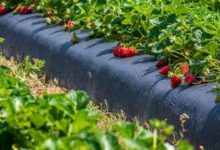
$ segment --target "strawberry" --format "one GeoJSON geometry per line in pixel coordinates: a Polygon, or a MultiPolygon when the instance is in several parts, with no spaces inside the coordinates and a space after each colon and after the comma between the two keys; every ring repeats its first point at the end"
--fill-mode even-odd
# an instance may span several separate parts
{"type": "Polygon", "coordinates": [[[119,46],[113,49],[113,55],[117,57],[119,57],[119,53],[121,52],[118,52],[122,50],[121,49],[119,46]]]}
{"type": "Polygon", "coordinates": [[[23,13],[24,6],[19,6],[18,5],[17,10],[19,13],[23,13]]]}
{"type": "Polygon", "coordinates": [[[7,8],[4,6],[0,6],[0,15],[3,15],[7,13],[7,8]]]}
{"type": "Polygon", "coordinates": [[[184,64],[180,66],[180,69],[183,74],[187,74],[188,73],[190,69],[188,65],[186,64],[184,64]]]}
{"type": "Polygon", "coordinates": [[[167,75],[170,69],[169,66],[165,66],[159,70],[159,73],[165,75],[167,75]]]}
{"type": "Polygon", "coordinates": [[[135,55],[136,54],[136,50],[133,48],[124,48],[122,53],[121,56],[122,57],[130,57],[135,55]]]}
{"type": "Polygon", "coordinates": [[[180,85],[181,83],[181,78],[178,76],[174,74],[170,77],[171,82],[171,86],[173,89],[180,85]]]}
{"type": "Polygon", "coordinates": [[[27,6],[20,6],[18,9],[19,13],[22,14],[28,14],[32,12],[31,8],[27,6]]]}
{"type": "Polygon", "coordinates": [[[156,67],[158,67],[159,68],[167,65],[166,61],[162,60],[160,60],[156,63],[156,67]]]}
{"type": "Polygon", "coordinates": [[[67,22],[64,26],[64,30],[66,31],[67,30],[72,31],[74,28],[74,24],[72,20],[69,20],[68,23],[67,22]]]}
{"type": "Polygon", "coordinates": [[[119,44],[117,47],[113,49],[113,55],[117,57],[125,57],[123,58],[128,57],[130,57],[135,55],[136,53],[136,49],[135,48],[131,48],[121,47],[119,44]]]}
{"type": "Polygon", "coordinates": [[[184,83],[187,85],[191,85],[194,81],[195,83],[195,77],[192,75],[191,74],[187,74],[184,79],[184,83]]]}

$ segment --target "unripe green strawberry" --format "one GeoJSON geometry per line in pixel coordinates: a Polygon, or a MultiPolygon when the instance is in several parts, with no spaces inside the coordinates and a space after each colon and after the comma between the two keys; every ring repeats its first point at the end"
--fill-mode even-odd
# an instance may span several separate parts
{"type": "Polygon", "coordinates": [[[78,43],[78,38],[76,34],[75,33],[74,31],[72,38],[71,36],[71,41],[73,44],[78,43]]]}

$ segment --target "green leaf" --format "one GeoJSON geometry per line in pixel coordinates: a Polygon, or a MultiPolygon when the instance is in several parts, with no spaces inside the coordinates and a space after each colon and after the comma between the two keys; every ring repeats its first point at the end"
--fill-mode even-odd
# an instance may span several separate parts
{"type": "Polygon", "coordinates": [[[199,49],[197,49],[198,51],[203,52],[213,57],[214,58],[220,54],[219,48],[219,44],[218,43],[214,41],[210,41],[208,44],[203,47],[199,49]]]}
{"type": "Polygon", "coordinates": [[[116,132],[118,132],[123,138],[132,139],[134,138],[135,131],[135,127],[134,124],[133,124],[129,122],[120,122],[116,124],[115,128],[116,132]]]}
{"type": "Polygon", "coordinates": [[[131,150],[150,150],[150,146],[149,148],[147,147],[145,147],[147,146],[136,141],[129,139],[124,139],[123,141],[126,148],[126,149],[131,150]]]}
{"type": "Polygon", "coordinates": [[[217,28],[215,26],[211,24],[205,24],[207,25],[203,25],[202,28],[205,32],[212,35],[216,35],[218,32],[217,28]]]}
{"type": "Polygon", "coordinates": [[[4,72],[6,74],[11,72],[11,69],[5,66],[1,65],[0,66],[0,72],[4,72]]]}
{"type": "Polygon", "coordinates": [[[77,110],[83,109],[86,108],[87,104],[88,106],[89,100],[89,96],[83,91],[76,91],[78,92],[73,91],[71,92],[67,95],[71,100],[72,98],[72,101],[75,101],[77,105],[77,110]]]}
{"type": "Polygon", "coordinates": [[[180,140],[178,143],[178,150],[193,150],[193,148],[188,141],[184,140],[180,140]]]}
{"type": "Polygon", "coordinates": [[[105,134],[101,133],[96,136],[97,137],[99,142],[101,146],[101,149],[104,150],[119,150],[120,148],[117,137],[112,133],[107,133],[105,134]]]}
{"type": "Polygon", "coordinates": [[[43,126],[46,122],[45,118],[44,117],[44,116],[39,115],[35,114],[30,117],[32,118],[30,118],[33,123],[36,127],[37,128],[39,128],[43,126]]]}
{"type": "Polygon", "coordinates": [[[147,130],[142,127],[139,127],[137,134],[137,140],[142,140],[140,141],[148,142],[146,141],[151,142],[152,141],[153,143],[153,136],[152,132],[151,132],[147,130]]]}

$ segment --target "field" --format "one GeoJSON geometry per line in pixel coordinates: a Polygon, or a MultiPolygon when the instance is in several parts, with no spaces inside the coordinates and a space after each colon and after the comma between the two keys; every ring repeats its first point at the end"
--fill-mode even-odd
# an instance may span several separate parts
{"type": "Polygon", "coordinates": [[[0,27],[0,39],[3,55],[13,54],[9,49],[18,46],[19,52],[14,52],[15,59],[8,60],[1,56],[0,80],[0,141],[5,141],[0,144],[0,149],[88,149],[106,149],[158,150],[169,149],[190,150],[194,148],[202,150],[205,137],[210,136],[210,140],[204,143],[205,149],[220,148],[218,140],[219,122],[216,114],[220,100],[220,49],[219,45],[220,31],[220,0],[214,0],[109,0],[0,0],[0,27]],[[98,94],[98,90],[112,93],[106,96],[108,100],[103,102],[104,94],[98,94]],[[56,62],[64,65],[53,69],[49,64],[56,62]],[[107,85],[110,80],[109,89],[99,83],[99,78],[107,85]],[[214,128],[206,132],[200,139],[200,133],[210,127],[214,128]],[[41,53],[41,47],[48,47],[48,53],[41,53]],[[142,94],[136,100],[131,101],[137,92],[142,94]],[[142,84],[147,83],[146,88],[147,94],[138,88],[146,87],[142,84]],[[143,76],[141,70],[146,62],[146,69],[143,76]],[[46,31],[51,28],[55,31],[47,35],[46,31]],[[70,70],[71,66],[76,66],[73,71],[63,72],[61,71],[70,70]],[[39,51],[33,51],[32,47],[36,48],[39,44],[39,51]],[[197,124],[201,124],[202,128],[194,129],[197,124]],[[35,54],[46,61],[34,58],[35,54]],[[24,37],[24,41],[19,42],[19,36],[24,37]],[[53,71],[52,76],[48,76],[48,70],[53,71]],[[80,73],[74,81],[75,72],[80,73]],[[14,17],[17,24],[11,25],[14,17]],[[28,28],[19,28],[21,23],[28,28]],[[46,22],[47,26],[37,27],[46,22]],[[83,51],[91,48],[94,52],[83,51]],[[48,61],[50,53],[54,57],[48,61]],[[152,110],[144,110],[145,105],[152,110]],[[91,69],[98,70],[94,75],[91,69]],[[34,18],[38,22],[30,22],[34,18]],[[16,55],[22,55],[19,60],[16,55]],[[70,87],[80,87],[73,90],[70,87]],[[205,106],[203,111],[199,106],[205,106]],[[130,121],[135,116],[137,120],[130,121]],[[11,34],[7,33],[11,27],[11,34]],[[145,113],[141,119],[141,112],[145,113]],[[10,22],[6,19],[11,16],[10,22]],[[101,52],[96,54],[101,47],[101,52]],[[158,104],[161,100],[165,103],[158,104]],[[185,134],[190,142],[185,139],[185,134]],[[25,25],[25,21],[31,25],[25,25]],[[135,58],[141,58],[134,62],[135,58]],[[179,102],[173,102],[176,98],[179,102]],[[132,107],[126,105],[131,105],[137,103],[132,107]],[[78,89],[85,89],[85,91],[77,90],[78,89]],[[12,33],[16,33],[14,38],[12,33]],[[89,56],[87,61],[85,56],[89,56]],[[102,72],[103,76],[97,72],[102,72]],[[159,87],[158,82],[162,82],[159,87]],[[204,95],[203,99],[198,99],[204,95]],[[118,107],[116,98],[118,98],[118,107]],[[210,120],[214,122],[209,124],[210,120]],[[75,48],[75,52],[71,52],[75,48]],[[124,71],[120,69],[124,67],[124,71]],[[113,83],[114,79],[117,83],[113,83]]]}

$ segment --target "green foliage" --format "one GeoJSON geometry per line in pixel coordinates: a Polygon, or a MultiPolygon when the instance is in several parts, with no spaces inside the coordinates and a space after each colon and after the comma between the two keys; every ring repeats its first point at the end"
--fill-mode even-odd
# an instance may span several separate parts
{"type": "MultiPolygon", "coordinates": [[[[49,23],[65,23],[69,20],[73,20],[75,29],[86,30],[91,30],[92,32],[91,37],[102,37],[107,41],[114,41],[116,40],[126,45],[135,47],[140,51],[153,55],[158,59],[162,58],[168,61],[173,72],[176,73],[174,68],[181,63],[186,63],[190,65],[190,73],[196,76],[200,82],[211,82],[216,81],[220,71],[220,49],[219,44],[220,32],[220,28],[219,24],[220,18],[219,8],[220,4],[220,0],[200,0],[196,1],[192,0],[166,0],[162,1],[148,0],[33,0],[8,0],[7,3],[14,6],[18,4],[27,5],[35,4],[38,11],[43,12],[49,23]]],[[[77,38],[73,35],[71,41],[76,44],[77,38]]]]}
{"type": "Polygon", "coordinates": [[[180,140],[178,143],[178,150],[193,150],[193,148],[189,143],[189,142],[184,140],[180,140]]]}
{"type": "Polygon", "coordinates": [[[30,73],[38,75],[42,72],[41,71],[45,64],[45,61],[40,60],[38,59],[34,59],[33,57],[32,61],[31,61],[29,56],[27,56],[24,60],[24,62],[19,65],[19,69],[20,71],[24,71],[26,75],[29,75],[30,73]]]}

